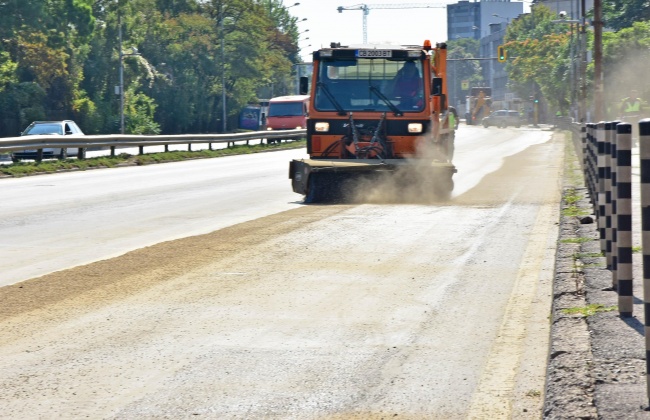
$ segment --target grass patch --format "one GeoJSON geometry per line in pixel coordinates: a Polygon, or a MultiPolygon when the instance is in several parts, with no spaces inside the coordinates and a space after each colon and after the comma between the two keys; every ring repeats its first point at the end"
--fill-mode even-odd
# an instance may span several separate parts
{"type": "Polygon", "coordinates": [[[576,256],[575,254],[576,258],[595,258],[602,257],[604,256],[602,252],[598,253],[577,253],[576,256]]]}
{"type": "Polygon", "coordinates": [[[582,197],[577,193],[575,188],[569,188],[565,191],[563,199],[568,205],[573,205],[579,201],[582,197]]]}
{"type": "Polygon", "coordinates": [[[562,210],[562,215],[568,217],[575,217],[586,216],[590,214],[591,213],[587,210],[578,208],[579,207],[574,206],[570,206],[562,210]]]}
{"type": "Polygon", "coordinates": [[[580,237],[578,238],[569,238],[560,240],[560,243],[574,243],[579,244],[591,241],[594,239],[584,237],[580,237]]]}
{"type": "Polygon", "coordinates": [[[145,165],[181,161],[195,159],[213,158],[226,156],[248,154],[279,150],[300,148],[306,145],[306,140],[298,140],[272,144],[236,145],[224,149],[189,151],[176,151],[156,153],[151,153],[140,155],[132,155],[124,153],[112,157],[106,156],[84,159],[49,160],[40,162],[19,162],[8,165],[0,165],[0,174],[12,177],[18,177],[68,171],[108,168],[129,165],[145,165]]]}
{"type": "Polygon", "coordinates": [[[632,252],[634,253],[638,253],[642,252],[642,246],[633,246],[632,248],[632,252]]]}
{"type": "Polygon", "coordinates": [[[604,261],[603,263],[585,264],[581,267],[586,268],[604,268],[606,267],[606,263],[604,261]]]}
{"type": "Polygon", "coordinates": [[[592,304],[582,307],[577,307],[564,309],[560,310],[565,314],[570,315],[578,315],[584,317],[592,316],[598,313],[614,311],[618,309],[618,306],[611,306],[607,307],[601,304],[592,304]]]}

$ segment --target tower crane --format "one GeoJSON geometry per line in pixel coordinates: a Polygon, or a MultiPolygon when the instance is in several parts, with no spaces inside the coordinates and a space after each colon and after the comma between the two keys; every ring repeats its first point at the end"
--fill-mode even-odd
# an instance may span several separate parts
{"type": "Polygon", "coordinates": [[[445,8],[448,4],[437,3],[429,4],[417,3],[407,4],[359,4],[345,7],[340,5],[337,9],[340,14],[345,10],[361,10],[363,13],[363,43],[367,45],[367,19],[370,9],[401,9],[424,8],[445,8]]]}

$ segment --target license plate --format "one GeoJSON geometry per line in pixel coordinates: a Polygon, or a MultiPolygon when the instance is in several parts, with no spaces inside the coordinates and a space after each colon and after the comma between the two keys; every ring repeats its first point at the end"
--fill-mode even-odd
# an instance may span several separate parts
{"type": "Polygon", "coordinates": [[[357,57],[362,58],[391,58],[392,56],[392,50],[391,50],[368,49],[370,50],[357,50],[357,54],[356,52],[357,57]]]}

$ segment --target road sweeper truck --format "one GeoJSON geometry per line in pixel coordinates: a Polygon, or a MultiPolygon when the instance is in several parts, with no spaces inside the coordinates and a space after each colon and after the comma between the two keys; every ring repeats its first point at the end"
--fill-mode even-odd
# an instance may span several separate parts
{"type": "Polygon", "coordinates": [[[453,189],[453,174],[457,171],[452,163],[455,125],[447,104],[446,44],[442,43],[434,47],[426,40],[423,45],[415,46],[375,45],[345,46],[334,43],[313,53],[313,74],[309,90],[307,77],[300,80],[300,93],[310,95],[307,125],[307,152],[310,158],[291,160],[289,170],[293,191],[304,195],[307,203],[353,198],[361,192],[373,191],[380,193],[383,188],[399,193],[410,191],[416,196],[447,197],[453,189]]]}

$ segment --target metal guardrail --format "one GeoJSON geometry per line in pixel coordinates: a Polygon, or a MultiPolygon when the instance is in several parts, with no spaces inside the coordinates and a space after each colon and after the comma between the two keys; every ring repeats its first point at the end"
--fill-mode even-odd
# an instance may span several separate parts
{"type": "Polygon", "coordinates": [[[292,130],[280,130],[222,134],[194,134],[172,135],[86,135],[82,136],[72,135],[63,136],[53,135],[40,135],[0,138],[0,153],[7,153],[25,150],[41,150],[45,148],[72,148],[85,149],[93,147],[140,147],[140,154],[145,146],[152,146],[186,144],[191,151],[191,144],[204,143],[233,143],[254,140],[271,140],[298,139],[306,137],[306,129],[294,129],[292,130]]]}

